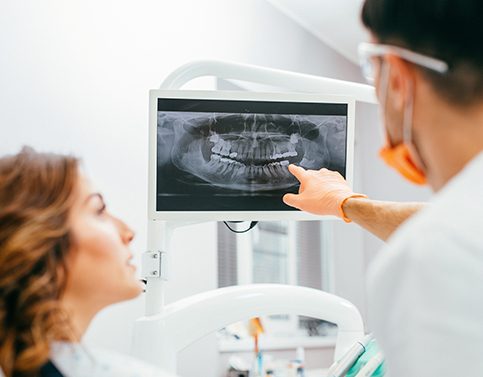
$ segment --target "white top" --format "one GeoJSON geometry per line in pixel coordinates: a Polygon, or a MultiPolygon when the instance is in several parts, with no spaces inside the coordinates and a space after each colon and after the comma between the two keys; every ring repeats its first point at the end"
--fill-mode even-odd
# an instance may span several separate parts
{"type": "Polygon", "coordinates": [[[144,362],[129,356],[98,348],[88,347],[77,343],[57,342],[53,344],[51,352],[51,361],[65,377],[176,377],[172,375],[144,362]]]}
{"type": "Polygon", "coordinates": [[[369,319],[372,329],[386,356],[389,377],[446,377],[479,375],[483,373],[483,152],[475,158],[431,200],[431,204],[404,224],[389,241],[371,267],[369,273],[369,319]]]}

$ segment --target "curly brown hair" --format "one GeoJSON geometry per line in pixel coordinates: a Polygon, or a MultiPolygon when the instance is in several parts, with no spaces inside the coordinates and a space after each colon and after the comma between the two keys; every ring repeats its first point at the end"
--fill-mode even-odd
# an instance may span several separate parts
{"type": "Polygon", "coordinates": [[[75,340],[67,317],[60,305],[60,298],[65,288],[67,272],[66,259],[70,246],[68,218],[79,176],[78,160],[73,157],[53,154],[39,153],[25,146],[18,154],[0,158],[0,366],[7,377],[16,376],[34,376],[48,360],[51,342],[55,340],[75,340]]]}

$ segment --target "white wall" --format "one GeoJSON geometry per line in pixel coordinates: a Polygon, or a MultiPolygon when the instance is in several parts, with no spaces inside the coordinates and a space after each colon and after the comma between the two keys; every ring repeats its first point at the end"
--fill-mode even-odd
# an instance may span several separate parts
{"type": "MultiPolygon", "coordinates": [[[[0,12],[0,154],[17,152],[22,145],[28,144],[40,150],[71,152],[83,158],[87,173],[104,194],[111,210],[129,223],[138,232],[133,247],[139,257],[146,244],[147,139],[147,119],[148,89],[156,87],[170,71],[189,60],[203,58],[219,58],[359,81],[360,76],[357,68],[262,0],[95,1],[30,0],[26,1],[4,0],[0,12]]],[[[173,277],[168,296],[168,301],[216,287],[215,224],[204,224],[180,230],[174,239],[175,251],[172,261],[173,277]]],[[[128,351],[132,321],[143,313],[142,298],[107,309],[97,317],[86,337],[89,341],[123,351],[128,351]]],[[[339,271],[338,293],[363,305],[363,253],[354,254],[350,247],[342,243],[336,254],[342,267],[350,262],[351,268],[339,271]],[[359,275],[353,280],[347,271],[359,275]]],[[[381,170],[379,164],[365,155],[381,142],[373,136],[374,125],[365,120],[363,126],[372,130],[360,133],[362,173],[375,174],[377,179],[365,182],[361,187],[374,196],[386,197],[388,192],[376,182],[384,182],[384,187],[396,187],[397,179],[381,170]]],[[[208,337],[180,355],[181,375],[214,375],[217,358],[214,337],[208,337]]],[[[338,232],[354,232],[355,248],[372,247],[375,243],[355,229],[344,227],[338,232]]]]}

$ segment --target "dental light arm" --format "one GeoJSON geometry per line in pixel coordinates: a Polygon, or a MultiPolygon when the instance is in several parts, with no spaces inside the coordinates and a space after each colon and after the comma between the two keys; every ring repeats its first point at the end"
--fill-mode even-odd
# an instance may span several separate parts
{"type": "Polygon", "coordinates": [[[179,89],[188,82],[196,78],[207,76],[214,76],[224,79],[232,79],[284,88],[297,92],[314,93],[318,93],[347,96],[348,92],[357,101],[377,104],[374,88],[368,85],[347,81],[312,75],[304,74],[259,66],[225,61],[209,60],[198,60],[186,64],[173,71],[161,84],[160,89],[179,89]]]}
{"type": "Polygon", "coordinates": [[[304,287],[273,284],[258,284],[223,288],[195,295],[166,306],[161,314],[140,318],[136,323],[134,345],[134,351],[145,360],[175,372],[176,353],[204,336],[235,322],[253,317],[278,314],[290,314],[306,316],[329,321],[338,325],[335,359],[340,358],[353,344],[364,336],[362,319],[356,307],[346,300],[331,294],[314,289],[304,287]],[[146,347],[146,339],[149,339],[149,347],[146,347]]]}

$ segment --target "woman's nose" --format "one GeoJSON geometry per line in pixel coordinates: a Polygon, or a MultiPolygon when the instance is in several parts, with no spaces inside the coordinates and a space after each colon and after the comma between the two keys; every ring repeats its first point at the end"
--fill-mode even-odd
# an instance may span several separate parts
{"type": "Polygon", "coordinates": [[[126,226],[127,228],[125,236],[125,241],[128,245],[134,238],[135,234],[130,228],[126,226]]]}
{"type": "Polygon", "coordinates": [[[123,243],[128,244],[133,240],[135,236],[135,232],[125,223],[121,220],[117,218],[115,218],[123,243]]]}

